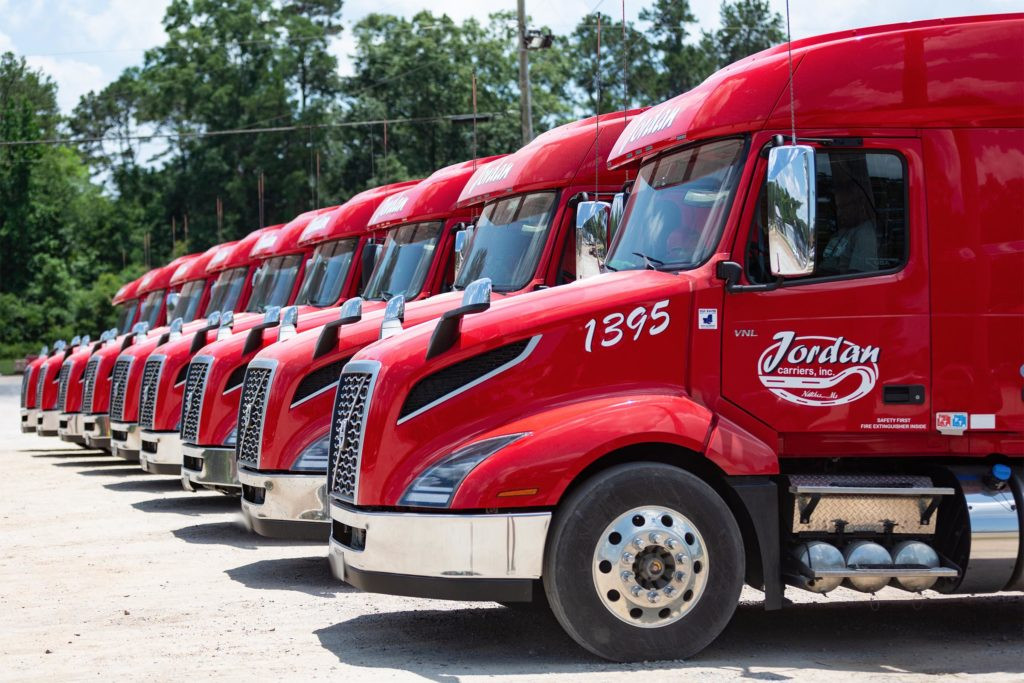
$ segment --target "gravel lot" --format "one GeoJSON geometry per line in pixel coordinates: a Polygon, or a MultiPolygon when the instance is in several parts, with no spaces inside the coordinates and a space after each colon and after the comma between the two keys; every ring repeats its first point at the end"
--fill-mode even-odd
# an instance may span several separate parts
{"type": "Polygon", "coordinates": [[[549,616],[487,603],[455,603],[366,594],[335,581],[329,573],[324,545],[272,542],[247,533],[242,524],[237,501],[219,494],[185,494],[175,478],[153,476],[108,455],[18,432],[18,376],[0,380],[0,454],[7,476],[0,507],[0,616],[0,678],[11,680],[120,678],[165,680],[190,676],[253,680],[276,677],[454,681],[497,676],[509,680],[585,678],[589,680],[730,679],[788,680],[903,679],[933,676],[1020,680],[1024,669],[1024,598],[1008,594],[970,599],[927,594],[927,599],[908,600],[905,593],[890,588],[873,597],[841,589],[824,599],[790,588],[786,596],[796,603],[781,612],[765,613],[759,607],[759,593],[750,590],[728,630],[710,648],[692,661],[620,666],[596,660],[574,644],[549,616]]]}

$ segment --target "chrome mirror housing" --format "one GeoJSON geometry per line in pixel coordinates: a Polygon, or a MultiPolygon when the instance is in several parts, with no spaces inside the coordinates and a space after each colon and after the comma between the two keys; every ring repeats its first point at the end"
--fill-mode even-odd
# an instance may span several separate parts
{"type": "Polygon", "coordinates": [[[620,224],[625,212],[626,195],[623,191],[614,195],[610,208],[608,238],[609,244],[620,224]]]}
{"type": "Polygon", "coordinates": [[[176,292],[171,292],[166,295],[165,301],[168,313],[173,313],[177,306],[180,299],[180,294],[176,292]]]}
{"type": "Polygon", "coordinates": [[[576,208],[576,280],[582,279],[601,273],[607,252],[611,207],[610,203],[597,201],[580,201],[576,208]]]}
{"type": "Polygon", "coordinates": [[[90,335],[84,335],[81,339],[80,343],[82,346],[86,346],[90,344],[91,339],[90,335]]]}
{"type": "Polygon", "coordinates": [[[73,347],[79,346],[81,343],[81,337],[77,335],[71,339],[70,346],[73,347]]]}
{"type": "Polygon", "coordinates": [[[49,355],[49,346],[47,345],[43,345],[40,350],[40,351],[39,355],[44,357],[49,355]]]}
{"type": "Polygon", "coordinates": [[[462,302],[463,307],[469,306],[478,307],[484,305],[489,306],[491,300],[492,286],[492,282],[490,278],[480,278],[470,283],[465,289],[463,293],[462,302]]]}
{"type": "Polygon", "coordinates": [[[132,329],[132,334],[137,337],[144,337],[148,334],[149,328],[148,322],[143,321],[135,324],[132,329]]]}
{"type": "Polygon", "coordinates": [[[457,225],[454,237],[454,268],[456,277],[462,268],[475,232],[475,226],[471,223],[457,225]]]}
{"type": "Polygon", "coordinates": [[[216,327],[220,325],[221,314],[220,311],[215,311],[209,315],[207,319],[207,325],[210,327],[216,327]]]}
{"type": "Polygon", "coordinates": [[[813,273],[815,264],[815,241],[816,184],[814,148],[804,145],[791,145],[771,148],[768,161],[766,197],[768,207],[767,230],[770,267],[773,276],[785,278],[804,276],[813,273]]]}
{"type": "Polygon", "coordinates": [[[280,323],[277,340],[282,341],[292,338],[296,335],[296,326],[298,319],[298,306],[289,306],[281,310],[280,323]]]}
{"type": "Polygon", "coordinates": [[[169,339],[176,339],[181,337],[184,322],[182,317],[178,317],[173,320],[169,327],[169,339]]]}
{"type": "Polygon", "coordinates": [[[362,315],[363,298],[358,296],[349,299],[344,302],[340,309],[339,319],[341,324],[349,324],[357,322],[361,319],[362,315]]]}
{"type": "Polygon", "coordinates": [[[66,341],[61,339],[54,342],[53,348],[55,353],[59,353],[63,351],[68,347],[66,341]]]}
{"type": "Polygon", "coordinates": [[[228,337],[232,334],[233,320],[233,312],[227,311],[222,314],[220,321],[220,325],[217,330],[216,339],[218,341],[228,337]]]}
{"type": "Polygon", "coordinates": [[[388,300],[385,310],[383,320],[380,331],[380,339],[384,339],[395,335],[402,331],[402,321],[404,321],[405,298],[404,295],[397,295],[388,300]]]}
{"type": "Polygon", "coordinates": [[[275,306],[266,307],[263,322],[266,323],[275,323],[280,321],[281,317],[281,306],[275,306]]]}

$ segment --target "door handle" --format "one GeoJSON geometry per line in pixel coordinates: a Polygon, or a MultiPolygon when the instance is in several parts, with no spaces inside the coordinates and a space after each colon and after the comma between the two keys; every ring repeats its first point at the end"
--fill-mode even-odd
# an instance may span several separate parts
{"type": "Polygon", "coordinates": [[[914,404],[918,405],[924,403],[925,391],[924,385],[900,385],[890,384],[883,386],[883,403],[888,404],[914,404]]]}

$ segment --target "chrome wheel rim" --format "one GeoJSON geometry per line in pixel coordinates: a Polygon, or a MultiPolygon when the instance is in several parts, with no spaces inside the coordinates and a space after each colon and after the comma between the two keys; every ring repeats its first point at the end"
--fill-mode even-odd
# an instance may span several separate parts
{"type": "Polygon", "coordinates": [[[643,506],[626,511],[613,520],[598,539],[592,560],[592,570],[594,586],[603,605],[619,619],[631,625],[644,628],[658,628],[674,623],[690,612],[699,600],[706,586],[709,566],[705,543],[698,529],[688,518],[675,510],[660,506],[643,506]]]}

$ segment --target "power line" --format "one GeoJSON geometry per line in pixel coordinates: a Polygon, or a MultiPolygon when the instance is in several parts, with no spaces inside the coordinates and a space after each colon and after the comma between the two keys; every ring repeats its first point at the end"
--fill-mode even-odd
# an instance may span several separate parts
{"type": "MultiPolygon", "coordinates": [[[[100,142],[133,140],[146,141],[157,139],[180,139],[300,131],[310,131],[315,129],[340,128],[395,124],[404,124],[449,121],[460,118],[472,118],[474,114],[450,114],[430,117],[367,120],[332,123],[249,128],[239,128],[210,131],[198,131],[175,133],[160,133],[120,136],[111,136],[84,138],[56,138],[37,140],[22,140],[0,141],[0,147],[52,144],[65,145],[74,145],[100,142]]],[[[481,118],[488,116],[494,117],[506,115],[510,112],[482,112],[475,115],[481,118]]]]}

